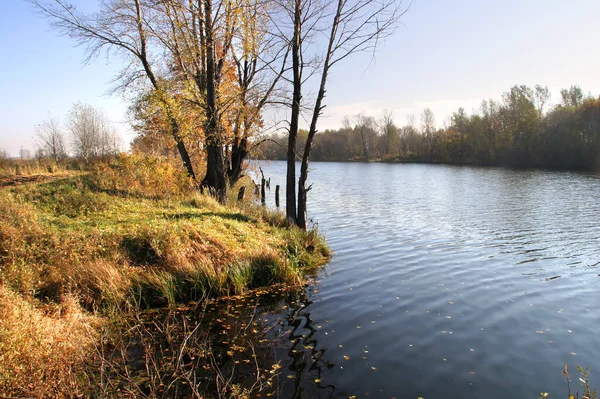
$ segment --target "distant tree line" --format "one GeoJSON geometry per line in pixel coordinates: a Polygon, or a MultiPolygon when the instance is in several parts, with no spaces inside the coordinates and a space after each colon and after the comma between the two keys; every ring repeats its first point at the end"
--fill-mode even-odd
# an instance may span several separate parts
{"type": "MultiPolygon", "coordinates": [[[[585,96],[577,85],[560,91],[560,103],[552,107],[548,106],[551,96],[547,87],[514,86],[504,94],[501,101],[483,101],[479,111],[470,115],[462,108],[453,113],[445,128],[436,128],[435,119],[431,110],[425,108],[417,125],[412,117],[405,126],[399,127],[395,124],[391,112],[385,111],[379,119],[361,114],[345,118],[341,129],[321,131],[315,135],[311,158],[316,161],[362,161],[415,162],[503,166],[564,168],[569,169],[596,169],[600,161],[600,98],[585,96]]],[[[271,134],[264,142],[261,153],[255,156],[270,159],[286,160],[285,139],[271,134]]],[[[297,150],[300,154],[307,135],[307,131],[300,131],[298,137],[297,150]]]]}

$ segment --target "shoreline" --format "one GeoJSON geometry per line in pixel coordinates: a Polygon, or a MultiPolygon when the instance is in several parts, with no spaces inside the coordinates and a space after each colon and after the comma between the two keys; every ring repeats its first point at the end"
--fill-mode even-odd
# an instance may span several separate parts
{"type": "MultiPolygon", "coordinates": [[[[306,231],[285,227],[285,217],[278,213],[255,205],[252,199],[239,205],[234,199],[224,206],[209,197],[188,190],[183,179],[173,187],[164,185],[175,180],[171,170],[150,169],[144,178],[129,176],[122,169],[112,174],[109,168],[100,168],[88,174],[61,175],[2,187],[0,226],[3,231],[0,277],[0,353],[4,353],[0,373],[0,394],[5,396],[50,397],[115,393],[125,385],[141,394],[152,388],[152,374],[139,386],[123,374],[137,360],[115,356],[117,352],[135,356],[128,348],[137,347],[148,340],[165,339],[165,332],[182,328],[181,322],[167,321],[162,330],[141,322],[146,309],[168,315],[181,306],[209,306],[214,298],[224,302],[239,301],[288,289],[302,289],[310,277],[330,259],[330,253],[322,236],[315,230],[306,231]],[[113,368],[112,380],[103,380],[113,368]],[[176,195],[162,197],[160,191],[176,195]],[[146,181],[147,188],[135,182],[146,181]],[[107,349],[114,354],[107,357],[107,349]]],[[[202,364],[206,375],[199,396],[219,396],[215,390],[221,361],[202,364]]],[[[172,376],[174,363],[166,362],[160,379],[172,376]]],[[[190,349],[185,342],[179,342],[182,357],[190,349]]],[[[199,344],[206,345],[213,340],[208,336],[199,344]]]]}

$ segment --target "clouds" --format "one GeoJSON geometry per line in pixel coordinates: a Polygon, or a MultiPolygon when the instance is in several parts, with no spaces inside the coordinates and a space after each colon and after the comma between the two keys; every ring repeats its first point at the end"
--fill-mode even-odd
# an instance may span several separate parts
{"type": "MultiPolygon", "coordinates": [[[[331,129],[336,129],[341,127],[344,116],[353,116],[361,113],[372,117],[379,118],[385,109],[393,112],[394,118],[397,125],[402,125],[406,124],[411,116],[414,117],[415,122],[419,123],[421,113],[427,108],[431,109],[435,116],[437,126],[442,127],[449,117],[461,107],[465,109],[468,113],[478,110],[484,98],[465,98],[461,99],[449,99],[417,100],[409,102],[395,102],[367,101],[334,105],[325,108],[323,116],[320,122],[320,130],[331,129]]],[[[501,96],[501,92],[497,95],[492,97],[498,100],[501,96]]]]}

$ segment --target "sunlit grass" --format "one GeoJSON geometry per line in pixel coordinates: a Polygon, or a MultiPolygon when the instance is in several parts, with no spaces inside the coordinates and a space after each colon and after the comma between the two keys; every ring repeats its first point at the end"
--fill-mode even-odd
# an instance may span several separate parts
{"type": "MultiPolygon", "coordinates": [[[[125,158],[87,172],[60,173],[41,180],[23,181],[0,188],[0,382],[0,394],[37,397],[71,397],[81,392],[90,392],[90,374],[104,361],[98,352],[98,331],[109,322],[118,324],[141,309],[221,296],[239,295],[260,287],[299,285],[329,258],[329,251],[316,231],[307,232],[283,226],[283,216],[254,205],[250,188],[247,202],[239,204],[232,197],[227,205],[221,205],[211,197],[199,194],[181,172],[168,166],[150,163],[157,173],[135,169],[146,161],[125,158]]],[[[116,340],[120,330],[116,327],[106,339],[116,340]]]]}

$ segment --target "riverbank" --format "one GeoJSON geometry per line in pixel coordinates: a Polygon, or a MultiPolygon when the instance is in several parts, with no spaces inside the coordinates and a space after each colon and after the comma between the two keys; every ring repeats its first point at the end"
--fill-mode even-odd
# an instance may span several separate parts
{"type": "MultiPolygon", "coordinates": [[[[122,158],[117,164],[99,166],[92,173],[74,173],[2,187],[0,205],[0,396],[67,397],[129,391],[133,395],[160,391],[168,396],[174,394],[165,386],[152,388],[153,377],[162,374],[158,370],[146,373],[148,378],[137,381],[124,379],[130,361],[116,361],[115,353],[128,353],[128,347],[142,343],[142,336],[130,333],[148,325],[142,316],[148,308],[174,308],[182,303],[206,304],[213,298],[254,293],[261,288],[300,287],[330,256],[322,237],[314,230],[306,232],[285,227],[285,217],[257,207],[251,201],[221,205],[212,199],[190,190],[184,179],[166,164],[147,165],[143,177],[135,159],[122,158]],[[107,348],[111,348],[111,356],[106,355],[107,348]],[[110,374],[117,380],[106,380],[110,374]]],[[[185,394],[210,395],[216,385],[203,380],[202,386],[190,387],[185,394]]],[[[164,337],[167,326],[184,328],[171,320],[157,335],[164,337]]],[[[158,339],[146,333],[143,339],[158,339]]]]}

